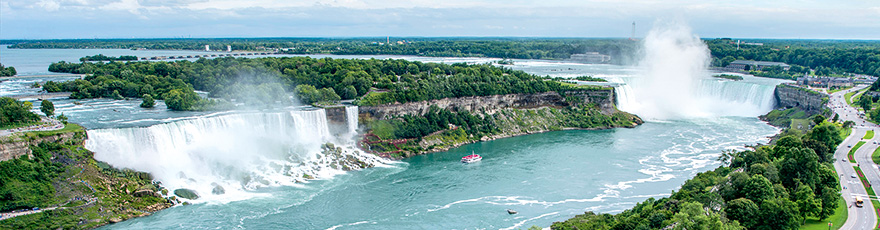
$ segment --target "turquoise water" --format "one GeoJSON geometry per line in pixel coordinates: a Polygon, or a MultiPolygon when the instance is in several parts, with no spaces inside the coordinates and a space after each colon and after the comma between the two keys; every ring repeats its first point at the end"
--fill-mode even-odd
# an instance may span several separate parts
{"type": "MultiPolygon", "coordinates": [[[[236,200],[203,200],[194,205],[174,207],[149,216],[106,226],[110,229],[199,229],[208,228],[231,229],[485,229],[524,228],[535,225],[544,227],[587,211],[616,213],[648,198],[667,195],[696,173],[713,169],[718,165],[715,159],[721,151],[766,142],[778,130],[752,117],[738,117],[721,115],[673,120],[652,120],[636,128],[590,131],[562,131],[507,138],[468,145],[445,152],[419,156],[382,166],[288,186],[272,186],[246,190],[246,196],[236,200]],[[472,152],[483,154],[483,162],[470,165],[459,164],[459,158],[472,152]],[[518,215],[507,215],[506,208],[519,211],[518,215]]],[[[54,99],[57,113],[65,113],[72,122],[81,123],[90,130],[143,127],[217,115],[215,113],[173,112],[165,110],[161,102],[153,109],[138,108],[139,100],[90,99],[86,100],[54,99]]],[[[17,68],[24,75],[44,74],[48,64],[59,60],[76,61],[79,57],[102,53],[106,55],[143,55],[128,50],[62,50],[10,50],[0,46],[0,62],[17,68]]],[[[548,61],[515,60],[515,65],[507,67],[535,74],[566,77],[589,75],[624,82],[638,74],[638,69],[624,66],[594,65],[548,61]]],[[[763,105],[763,98],[772,98],[772,87],[780,81],[753,78],[736,84],[708,82],[721,99],[763,105]],[[746,94],[756,96],[749,100],[740,100],[746,94]]],[[[68,78],[13,78],[0,84],[0,95],[14,95],[34,93],[25,87],[35,82],[68,78]]],[[[441,58],[386,56],[343,56],[313,55],[317,57],[357,58],[402,58],[427,62],[459,62],[480,63],[495,60],[486,58],[441,58]]],[[[242,156],[258,154],[242,150],[242,156]]],[[[142,161],[156,160],[145,157],[142,161]]]]}
{"type": "Polygon", "coordinates": [[[616,212],[626,209],[648,198],[666,195],[696,173],[717,167],[715,160],[721,149],[767,141],[765,137],[777,131],[753,118],[717,118],[719,119],[649,123],[636,128],[592,131],[560,131],[508,138],[468,145],[446,152],[414,157],[386,167],[373,168],[337,176],[333,179],[312,181],[301,186],[260,189],[252,192],[260,194],[247,200],[224,203],[208,203],[175,207],[148,217],[135,219],[108,226],[113,229],[176,228],[194,229],[233,228],[260,229],[326,229],[336,227],[340,229],[481,229],[526,228],[533,225],[546,226],[587,211],[616,212]],[[459,158],[474,151],[484,157],[481,163],[467,165],[459,163],[459,158]],[[507,215],[506,208],[519,211],[518,215],[507,215]]]}

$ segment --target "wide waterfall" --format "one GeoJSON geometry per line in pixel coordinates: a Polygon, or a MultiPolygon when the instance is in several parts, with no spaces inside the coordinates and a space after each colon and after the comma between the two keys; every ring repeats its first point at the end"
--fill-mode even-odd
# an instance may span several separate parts
{"type": "Polygon", "coordinates": [[[774,107],[773,90],[779,80],[763,80],[745,75],[745,80],[739,81],[724,80],[711,77],[707,69],[710,58],[709,50],[699,37],[692,33],[690,28],[683,23],[675,22],[657,22],[643,42],[644,54],[639,65],[639,72],[636,77],[609,79],[613,82],[624,83],[617,88],[619,108],[646,118],[663,120],[696,117],[740,116],[753,117],[766,113],[774,107]]]}
{"type": "Polygon", "coordinates": [[[166,187],[171,189],[186,188],[194,190],[209,200],[230,200],[241,196],[245,191],[265,186],[290,185],[308,178],[328,178],[347,169],[355,169],[365,165],[377,164],[380,160],[373,156],[351,148],[330,154],[322,154],[322,145],[329,142],[338,142],[328,129],[326,115],[324,109],[266,112],[243,113],[191,119],[145,127],[89,130],[86,147],[95,152],[95,158],[119,168],[128,168],[149,172],[166,187]],[[227,192],[223,194],[211,194],[218,186],[227,192]]]}

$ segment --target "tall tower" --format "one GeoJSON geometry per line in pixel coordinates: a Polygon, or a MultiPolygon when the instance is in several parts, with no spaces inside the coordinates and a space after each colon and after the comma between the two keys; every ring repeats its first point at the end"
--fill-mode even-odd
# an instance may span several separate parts
{"type": "Polygon", "coordinates": [[[630,39],[633,40],[635,39],[635,28],[636,24],[634,21],[632,24],[632,28],[631,35],[630,39]]]}

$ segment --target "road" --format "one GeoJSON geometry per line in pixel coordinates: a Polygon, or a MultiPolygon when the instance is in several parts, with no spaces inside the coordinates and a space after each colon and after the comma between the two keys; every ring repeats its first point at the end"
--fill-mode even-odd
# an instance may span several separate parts
{"type": "MultiPolygon", "coordinates": [[[[860,166],[869,184],[880,185],[880,172],[877,165],[872,162],[871,155],[878,146],[875,142],[880,143],[880,128],[861,117],[856,109],[847,105],[844,97],[846,93],[863,89],[866,86],[861,86],[831,94],[828,105],[834,113],[839,114],[841,120],[848,120],[856,123],[851,134],[838,147],[834,155],[836,160],[834,166],[840,177],[840,183],[843,188],[841,192],[844,199],[848,205],[848,219],[840,229],[873,229],[877,227],[877,217],[872,204],[866,199],[863,209],[853,205],[856,196],[868,198],[866,190],[861,184],[858,178],[854,178],[850,176],[856,173],[853,166],[860,166]],[[848,161],[847,155],[850,149],[859,142],[868,130],[874,130],[875,136],[870,140],[863,140],[867,142],[854,153],[855,164],[848,161]]],[[[874,192],[878,194],[877,186],[873,186],[874,192]]]]}

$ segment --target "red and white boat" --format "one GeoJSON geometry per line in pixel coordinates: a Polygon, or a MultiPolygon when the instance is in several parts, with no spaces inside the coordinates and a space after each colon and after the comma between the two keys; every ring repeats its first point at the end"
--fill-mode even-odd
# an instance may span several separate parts
{"type": "Polygon", "coordinates": [[[472,163],[476,162],[481,161],[482,157],[480,155],[471,153],[473,154],[463,157],[462,156],[461,162],[464,163],[472,163]]]}

